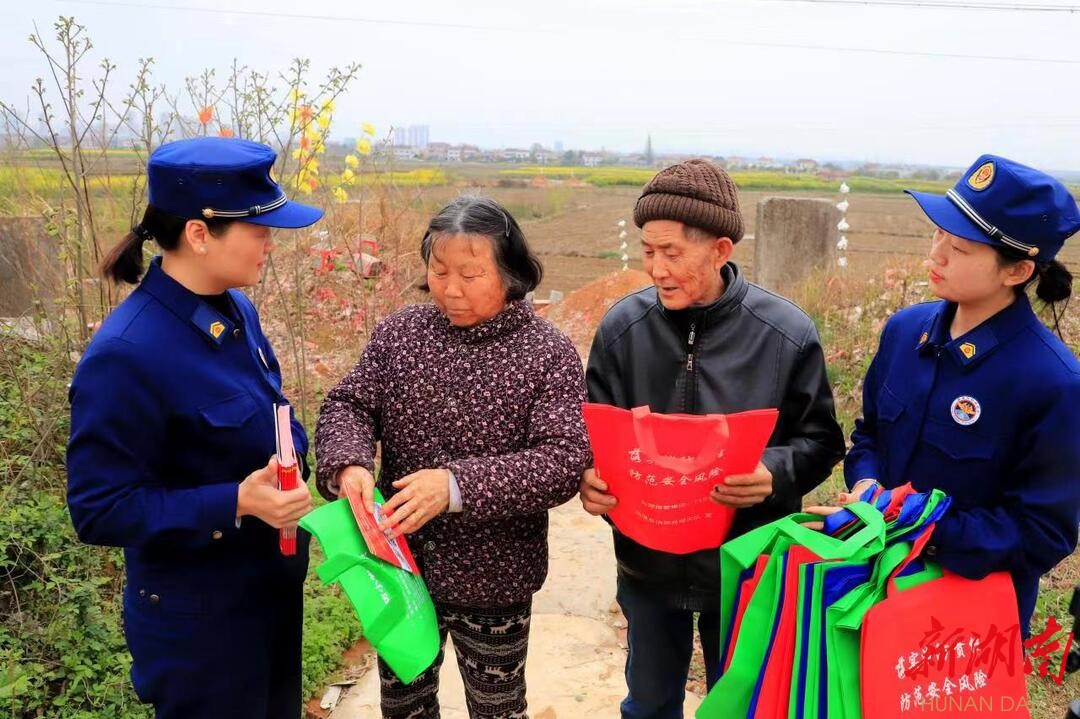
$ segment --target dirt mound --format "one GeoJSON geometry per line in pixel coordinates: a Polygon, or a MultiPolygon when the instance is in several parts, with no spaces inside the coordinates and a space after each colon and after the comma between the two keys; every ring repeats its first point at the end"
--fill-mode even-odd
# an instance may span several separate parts
{"type": "Polygon", "coordinates": [[[604,314],[618,300],[635,291],[652,284],[652,279],[645,273],[637,270],[615,271],[600,277],[570,293],[561,301],[549,307],[545,314],[548,320],[570,337],[582,358],[586,361],[591,343],[597,327],[604,314]]]}

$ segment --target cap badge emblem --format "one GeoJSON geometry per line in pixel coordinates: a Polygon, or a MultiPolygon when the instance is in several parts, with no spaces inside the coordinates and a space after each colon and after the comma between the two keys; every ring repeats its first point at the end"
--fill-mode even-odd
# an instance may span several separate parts
{"type": "Polygon", "coordinates": [[[980,166],[975,172],[970,175],[967,181],[968,185],[974,190],[979,191],[986,189],[992,182],[995,176],[995,167],[993,161],[988,161],[980,166]]]}

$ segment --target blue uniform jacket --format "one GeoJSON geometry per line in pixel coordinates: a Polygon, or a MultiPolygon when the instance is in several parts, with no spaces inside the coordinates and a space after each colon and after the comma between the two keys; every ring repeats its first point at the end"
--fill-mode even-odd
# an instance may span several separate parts
{"type": "MultiPolygon", "coordinates": [[[[308,536],[301,532],[296,557],[280,556],[276,530],[252,516],[236,522],[237,484],[253,471],[264,466],[275,451],[272,404],[283,403],[280,368],[250,301],[240,291],[229,291],[236,318],[225,316],[164,273],[156,257],[140,285],[106,318],[77,367],[70,390],[72,425],[67,457],[69,509],[79,538],[86,543],[124,547],[129,587],[152,593],[162,607],[201,612],[228,611],[253,600],[251,587],[284,580],[302,582],[306,569],[308,536]]],[[[307,451],[307,436],[295,419],[291,430],[298,453],[307,451]]]]}
{"type": "Polygon", "coordinates": [[[929,549],[943,566],[965,577],[977,578],[998,570],[1010,570],[1016,588],[1022,629],[1026,637],[1037,594],[1039,578],[1071,553],[1076,545],[1080,508],[1080,364],[1068,348],[1037,319],[1025,295],[963,336],[951,340],[948,329],[956,306],[945,302],[923,303],[900,311],[887,322],[864,384],[863,417],[856,422],[852,448],[845,461],[845,478],[849,487],[862,478],[877,478],[887,489],[909,482],[922,492],[937,487],[953,497],[952,507],[937,525],[929,549]]]}

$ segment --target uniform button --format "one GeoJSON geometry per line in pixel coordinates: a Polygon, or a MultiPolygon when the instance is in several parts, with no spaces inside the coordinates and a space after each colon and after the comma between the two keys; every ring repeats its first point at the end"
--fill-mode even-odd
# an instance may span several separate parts
{"type": "Polygon", "coordinates": [[[153,604],[157,605],[160,601],[160,599],[159,595],[155,594],[151,594],[149,597],[149,601],[153,604]]]}
{"type": "Polygon", "coordinates": [[[146,590],[144,589],[140,589],[139,592],[139,596],[141,597],[145,597],[146,595],[146,590]]]}
{"type": "Polygon", "coordinates": [[[240,328],[236,328],[235,330],[234,328],[233,334],[234,338],[240,338],[242,333],[240,328]]]}
{"type": "Polygon", "coordinates": [[[429,552],[434,550],[435,548],[435,543],[432,541],[427,541],[424,546],[424,550],[429,552]]]}
{"type": "Polygon", "coordinates": [[[212,533],[212,538],[215,540],[219,540],[221,539],[223,535],[222,531],[218,530],[214,530],[212,533]]]}
{"type": "Polygon", "coordinates": [[[931,557],[936,556],[937,552],[937,547],[934,545],[928,545],[925,552],[927,556],[931,557]]]}

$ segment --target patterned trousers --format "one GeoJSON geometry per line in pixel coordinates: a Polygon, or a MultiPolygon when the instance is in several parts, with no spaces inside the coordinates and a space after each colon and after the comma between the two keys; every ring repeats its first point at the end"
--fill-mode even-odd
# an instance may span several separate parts
{"type": "Polygon", "coordinates": [[[525,667],[531,615],[531,601],[510,606],[485,609],[459,607],[442,604],[436,605],[440,634],[440,649],[433,665],[408,685],[402,683],[380,659],[378,663],[381,682],[381,711],[384,719],[439,719],[440,711],[438,699],[439,671],[443,661],[445,644],[448,634],[452,639],[465,689],[467,707],[471,719],[527,719],[526,702],[525,667]]]}

